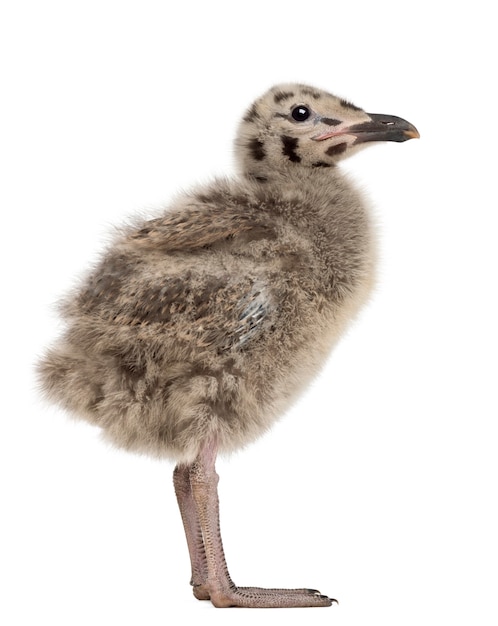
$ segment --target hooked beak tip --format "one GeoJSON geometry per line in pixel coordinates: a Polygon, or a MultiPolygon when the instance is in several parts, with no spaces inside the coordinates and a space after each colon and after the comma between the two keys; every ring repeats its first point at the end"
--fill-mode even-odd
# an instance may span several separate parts
{"type": "Polygon", "coordinates": [[[413,139],[420,138],[420,134],[416,128],[415,127],[411,127],[413,128],[404,131],[404,133],[409,139],[413,139]]]}

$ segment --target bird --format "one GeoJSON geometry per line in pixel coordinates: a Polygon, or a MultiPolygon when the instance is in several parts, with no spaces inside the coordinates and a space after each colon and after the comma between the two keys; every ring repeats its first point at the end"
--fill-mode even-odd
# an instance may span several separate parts
{"type": "Polygon", "coordinates": [[[277,608],[331,606],[335,600],[312,588],[274,589],[236,586],[229,575],[220,532],[216,458],[246,446],[268,431],[318,373],[344,330],[370,296],[375,279],[376,239],[368,202],[340,166],[341,160],[377,142],[401,142],[421,136],[412,124],[397,116],[369,113],[345,99],[304,83],[276,84],[255,100],[242,116],[235,136],[235,172],[184,191],[154,217],[137,219],[121,227],[96,262],[59,305],[64,331],[37,361],[39,384],[45,396],[72,414],[99,427],[104,437],[122,449],[174,461],[173,482],[189,550],[193,595],[200,600],[210,600],[215,607],[277,608]]]}

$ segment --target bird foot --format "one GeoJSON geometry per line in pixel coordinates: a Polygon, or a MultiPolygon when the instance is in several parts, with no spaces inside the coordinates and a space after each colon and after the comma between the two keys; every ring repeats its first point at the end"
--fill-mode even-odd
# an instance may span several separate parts
{"type": "Polygon", "coordinates": [[[249,587],[240,587],[232,586],[228,588],[208,590],[207,585],[201,585],[194,588],[194,595],[199,599],[210,599],[213,605],[218,608],[234,607],[251,608],[280,608],[303,607],[321,607],[330,606],[338,601],[328,597],[313,589],[288,589],[249,587]]]}
{"type": "Polygon", "coordinates": [[[203,584],[192,584],[193,592],[193,594],[197,600],[210,600],[210,595],[209,590],[207,586],[203,584]]]}

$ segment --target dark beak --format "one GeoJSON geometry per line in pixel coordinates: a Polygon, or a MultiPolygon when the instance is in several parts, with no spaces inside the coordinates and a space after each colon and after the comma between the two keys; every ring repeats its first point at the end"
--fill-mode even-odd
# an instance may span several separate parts
{"type": "Polygon", "coordinates": [[[355,145],[367,142],[375,142],[386,141],[403,142],[407,140],[420,137],[419,133],[415,127],[407,121],[399,117],[381,114],[367,114],[371,120],[349,126],[337,127],[333,130],[318,135],[312,138],[316,141],[322,141],[334,137],[345,135],[353,136],[356,138],[351,145],[355,145]]]}
{"type": "Polygon", "coordinates": [[[419,133],[415,127],[407,121],[401,118],[394,116],[379,114],[368,114],[371,120],[366,122],[354,125],[344,129],[346,133],[356,137],[353,146],[364,142],[385,141],[403,142],[407,140],[420,137],[419,133]]]}

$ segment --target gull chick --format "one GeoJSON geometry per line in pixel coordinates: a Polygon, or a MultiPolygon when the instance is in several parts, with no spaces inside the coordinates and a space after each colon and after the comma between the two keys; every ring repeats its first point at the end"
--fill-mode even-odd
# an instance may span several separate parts
{"type": "Polygon", "coordinates": [[[215,607],[301,607],[328,606],[334,601],[314,589],[269,589],[237,586],[230,578],[221,541],[215,462],[217,455],[241,448],[265,433],[319,371],[345,327],[368,297],[373,280],[375,254],[370,216],[361,195],[339,168],[339,161],[374,142],[402,142],[419,136],[414,126],[399,117],[368,113],[347,101],[316,88],[300,84],[275,85],[249,107],[241,121],[236,138],[237,176],[217,179],[180,196],[159,217],[124,228],[81,283],[61,304],[66,331],[38,364],[40,380],[46,395],[75,415],[99,427],[108,439],[121,448],[174,460],[174,488],[183,520],[191,563],[193,593],[199,600],[210,600],[215,607]]]}

